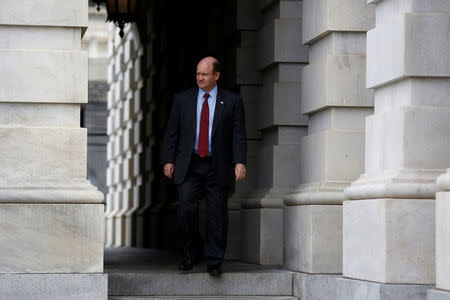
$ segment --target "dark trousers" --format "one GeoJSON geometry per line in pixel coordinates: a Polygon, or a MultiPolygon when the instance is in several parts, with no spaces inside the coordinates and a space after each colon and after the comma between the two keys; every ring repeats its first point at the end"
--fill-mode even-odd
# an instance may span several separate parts
{"type": "Polygon", "coordinates": [[[197,154],[193,154],[187,176],[183,183],[177,185],[178,198],[179,202],[178,213],[179,222],[185,238],[184,256],[196,260],[203,256],[205,257],[207,266],[222,263],[226,247],[228,220],[227,198],[228,188],[215,184],[215,176],[211,157],[200,158],[197,154]],[[206,199],[206,218],[205,239],[204,244],[199,231],[198,210],[198,203],[203,193],[206,199]]]}

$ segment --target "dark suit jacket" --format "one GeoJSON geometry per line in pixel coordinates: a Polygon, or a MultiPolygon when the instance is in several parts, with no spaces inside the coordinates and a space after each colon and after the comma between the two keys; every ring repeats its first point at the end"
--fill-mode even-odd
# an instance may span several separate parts
{"type": "MultiPolygon", "coordinates": [[[[245,113],[241,97],[227,90],[218,89],[211,136],[212,136],[211,143],[213,162],[216,174],[216,178],[218,185],[227,186],[234,180],[234,164],[238,163],[246,164],[246,158],[247,148],[245,124],[245,113]]],[[[198,88],[194,88],[182,92],[175,95],[173,104],[165,135],[162,158],[162,163],[174,163],[174,183],[179,184],[183,182],[187,173],[194,148],[196,135],[197,102],[198,92],[198,88]]]]}

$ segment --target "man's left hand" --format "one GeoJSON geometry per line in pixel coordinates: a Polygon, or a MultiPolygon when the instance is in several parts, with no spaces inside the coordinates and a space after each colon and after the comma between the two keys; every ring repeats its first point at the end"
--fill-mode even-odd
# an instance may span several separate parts
{"type": "Polygon", "coordinates": [[[238,163],[235,166],[235,181],[237,182],[245,177],[246,173],[246,169],[245,165],[238,163]]]}

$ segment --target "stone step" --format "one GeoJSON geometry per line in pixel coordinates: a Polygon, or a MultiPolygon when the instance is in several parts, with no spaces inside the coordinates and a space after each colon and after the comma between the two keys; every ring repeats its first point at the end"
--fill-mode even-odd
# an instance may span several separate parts
{"type": "Polygon", "coordinates": [[[130,273],[114,274],[108,273],[108,279],[109,295],[218,295],[231,295],[236,296],[243,295],[247,296],[251,295],[270,296],[288,296],[292,295],[292,275],[287,272],[274,271],[268,272],[245,272],[227,271],[225,268],[224,273],[220,278],[212,277],[206,273],[195,273],[181,274],[173,273],[167,274],[155,272],[156,273],[130,273]]]}
{"type": "Polygon", "coordinates": [[[243,263],[226,261],[223,265],[223,274],[219,277],[213,277],[206,273],[205,265],[197,265],[191,272],[181,272],[177,270],[179,257],[148,249],[119,249],[105,249],[105,271],[108,275],[108,289],[110,297],[134,297],[145,296],[149,299],[281,299],[297,299],[292,297],[293,276],[292,272],[272,267],[262,266],[243,263]]]}
{"type": "Polygon", "coordinates": [[[127,296],[110,296],[107,300],[182,300],[187,299],[187,300],[191,299],[208,300],[260,300],[258,299],[265,300],[299,300],[295,297],[281,296],[225,296],[170,296],[166,297],[154,296],[145,296],[141,297],[127,296]]]}

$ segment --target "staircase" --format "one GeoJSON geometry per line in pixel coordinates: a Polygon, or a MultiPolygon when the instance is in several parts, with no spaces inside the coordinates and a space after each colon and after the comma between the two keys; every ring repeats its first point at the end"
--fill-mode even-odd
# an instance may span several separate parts
{"type": "Polygon", "coordinates": [[[203,264],[197,265],[191,272],[179,272],[177,268],[180,258],[174,255],[150,249],[126,248],[105,248],[105,271],[108,275],[109,300],[129,300],[133,299],[140,300],[148,299],[156,300],[195,299],[207,300],[211,299],[218,300],[223,299],[238,300],[251,299],[274,300],[292,300],[297,298],[293,296],[293,276],[291,272],[277,268],[227,261],[223,265],[223,274],[219,277],[213,277],[206,273],[206,268],[203,264]]]}

